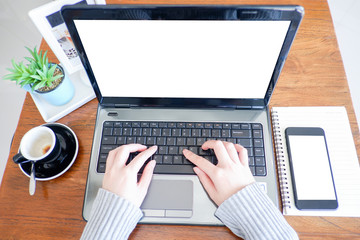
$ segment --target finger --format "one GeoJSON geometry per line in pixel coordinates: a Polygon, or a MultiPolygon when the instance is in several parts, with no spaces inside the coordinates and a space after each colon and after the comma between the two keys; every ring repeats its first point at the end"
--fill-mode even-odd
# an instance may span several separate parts
{"type": "Polygon", "coordinates": [[[224,145],[228,153],[230,158],[231,158],[234,163],[235,161],[235,163],[239,161],[239,156],[234,144],[229,142],[223,142],[224,145]]]}
{"type": "Polygon", "coordinates": [[[213,182],[209,176],[203,171],[199,168],[198,167],[194,167],[193,169],[195,173],[196,173],[199,178],[200,181],[204,188],[211,198],[213,198],[216,192],[216,190],[213,182]]]}
{"type": "Polygon", "coordinates": [[[114,161],[114,160],[116,156],[116,152],[118,152],[114,149],[115,150],[111,150],[108,155],[106,162],[106,172],[110,169],[112,168],[114,161]]]}
{"type": "Polygon", "coordinates": [[[144,151],[147,147],[147,146],[139,144],[129,144],[127,145],[123,145],[115,149],[115,153],[116,155],[114,161],[121,166],[124,166],[126,163],[129,157],[130,153],[131,153],[139,151],[144,151]]]}
{"type": "Polygon", "coordinates": [[[213,149],[218,160],[219,164],[227,163],[227,162],[231,161],[230,157],[222,141],[218,140],[209,140],[202,145],[202,149],[204,150],[213,149]]]}
{"type": "Polygon", "coordinates": [[[157,150],[157,146],[153,146],[148,149],[142,152],[133,159],[128,165],[128,167],[132,169],[136,172],[140,172],[139,171],[144,164],[157,150]]]}
{"type": "Polygon", "coordinates": [[[146,194],[148,189],[152,178],[154,169],[156,164],[156,162],[155,160],[151,160],[145,167],[142,175],[140,179],[138,184],[140,192],[142,192],[145,196],[146,194]]]}
{"type": "Polygon", "coordinates": [[[215,167],[212,163],[205,159],[195,154],[189,150],[185,149],[183,151],[184,156],[190,161],[200,168],[200,169],[206,173],[206,174],[211,175],[215,167]]]}
{"type": "Polygon", "coordinates": [[[246,166],[250,165],[249,164],[249,161],[248,156],[247,149],[242,146],[238,144],[236,144],[235,147],[238,153],[239,159],[242,164],[246,166]]]}

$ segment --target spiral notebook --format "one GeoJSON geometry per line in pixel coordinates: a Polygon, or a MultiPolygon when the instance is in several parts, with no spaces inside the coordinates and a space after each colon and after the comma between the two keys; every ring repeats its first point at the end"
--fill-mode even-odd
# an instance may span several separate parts
{"type": "Polygon", "coordinates": [[[273,107],[271,111],[275,145],[280,187],[283,207],[283,215],[318,216],[333,216],[360,217],[360,171],[358,158],[347,114],[345,107],[273,107]],[[328,148],[338,200],[339,207],[335,210],[299,210],[295,207],[294,200],[293,190],[290,173],[288,156],[285,138],[285,129],[289,127],[320,127],[324,129],[326,136],[328,148]]]}

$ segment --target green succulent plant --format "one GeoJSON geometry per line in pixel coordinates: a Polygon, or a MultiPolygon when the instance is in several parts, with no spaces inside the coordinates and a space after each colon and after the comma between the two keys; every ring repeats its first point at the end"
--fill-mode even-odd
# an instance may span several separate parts
{"type": "Polygon", "coordinates": [[[35,46],[33,52],[30,48],[26,47],[26,49],[30,52],[32,57],[24,57],[28,62],[27,66],[23,62],[17,63],[12,59],[12,63],[13,69],[8,68],[7,70],[11,72],[11,73],[4,76],[4,79],[14,81],[23,88],[26,85],[30,85],[32,90],[32,91],[37,90],[45,86],[50,87],[54,81],[64,76],[60,74],[54,76],[55,71],[58,66],[57,64],[49,64],[47,55],[47,51],[43,52],[44,51],[40,50],[39,54],[35,46]]]}

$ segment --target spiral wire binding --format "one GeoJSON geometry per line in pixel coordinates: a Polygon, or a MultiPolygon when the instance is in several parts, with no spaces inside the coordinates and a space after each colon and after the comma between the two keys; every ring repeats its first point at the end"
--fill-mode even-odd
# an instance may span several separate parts
{"type": "Polygon", "coordinates": [[[279,178],[280,190],[282,198],[282,204],[284,209],[291,208],[291,203],[290,199],[289,186],[288,178],[286,170],[286,166],[285,161],[286,161],[284,153],[283,134],[281,133],[279,120],[278,116],[278,112],[272,109],[272,118],[274,137],[275,147],[277,159],[278,170],[279,178]]]}

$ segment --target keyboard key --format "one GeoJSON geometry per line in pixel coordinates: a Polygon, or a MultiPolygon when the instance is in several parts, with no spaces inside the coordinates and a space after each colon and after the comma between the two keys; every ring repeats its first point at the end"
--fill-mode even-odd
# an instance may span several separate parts
{"type": "Polygon", "coordinates": [[[113,131],[113,135],[117,136],[121,136],[122,134],[122,128],[114,128],[113,131]]]}
{"type": "Polygon", "coordinates": [[[181,135],[181,129],[173,129],[171,130],[172,132],[172,136],[176,137],[180,137],[181,135]]]}
{"type": "Polygon", "coordinates": [[[187,145],[186,144],[186,138],[177,138],[176,141],[176,145],[181,146],[187,145]]]}
{"type": "Polygon", "coordinates": [[[161,136],[161,129],[159,128],[153,128],[152,131],[151,135],[152,133],[152,136],[161,136]]]}
{"type": "Polygon", "coordinates": [[[164,155],[168,153],[168,147],[166,146],[159,146],[158,149],[157,153],[160,154],[164,155]]]}
{"type": "Polygon", "coordinates": [[[181,134],[182,137],[190,137],[191,135],[191,129],[182,129],[181,134]]]}
{"type": "Polygon", "coordinates": [[[133,128],[132,132],[132,136],[141,136],[142,129],[140,128],[133,128]]]}
{"type": "Polygon", "coordinates": [[[262,131],[260,130],[253,130],[253,137],[256,138],[262,138],[262,131]]]}
{"type": "Polygon", "coordinates": [[[162,162],[163,156],[161,155],[153,155],[153,160],[155,160],[157,164],[162,164],[162,162]]]}
{"type": "Polygon", "coordinates": [[[201,146],[206,142],[206,138],[197,138],[196,140],[196,144],[197,146],[201,146]]]}
{"type": "Polygon", "coordinates": [[[194,166],[190,164],[174,165],[160,165],[160,164],[155,166],[154,171],[155,174],[194,174],[193,167],[194,166]]]}
{"type": "Polygon", "coordinates": [[[223,124],[223,129],[231,129],[231,124],[230,123],[227,123],[223,124]]]}
{"type": "Polygon", "coordinates": [[[201,135],[201,129],[192,129],[191,132],[191,136],[194,137],[200,137],[201,135]]]}
{"type": "Polygon", "coordinates": [[[117,137],[116,145],[117,144],[118,145],[122,145],[126,144],[126,137],[117,137]]]}
{"type": "Polygon", "coordinates": [[[254,139],[254,147],[264,147],[263,140],[264,139],[254,139]]]}
{"type": "Polygon", "coordinates": [[[177,128],[185,128],[186,127],[185,123],[177,123],[176,127],[177,125],[177,128]]]}
{"type": "Polygon", "coordinates": [[[255,167],[255,175],[258,176],[266,176],[266,171],[265,167],[255,167]]]}
{"type": "Polygon", "coordinates": [[[189,147],[189,150],[195,154],[199,155],[197,154],[199,154],[198,151],[198,147],[189,147]]]}
{"type": "Polygon", "coordinates": [[[254,148],[254,155],[257,156],[264,156],[264,149],[262,148],[254,148]]]}
{"type": "Polygon", "coordinates": [[[173,158],[173,156],[171,155],[164,155],[163,158],[163,164],[172,164],[173,158]]]}
{"type": "Polygon", "coordinates": [[[244,147],[251,147],[253,146],[252,143],[251,139],[237,139],[237,143],[244,147]]]}
{"type": "Polygon", "coordinates": [[[111,145],[117,144],[116,143],[116,137],[104,136],[102,139],[102,144],[111,145]]]}
{"type": "Polygon", "coordinates": [[[141,145],[146,145],[146,137],[137,137],[136,139],[136,143],[143,144],[141,145]]]}
{"type": "Polygon", "coordinates": [[[127,136],[131,136],[132,130],[132,128],[123,128],[123,132],[122,135],[127,136]]]}
{"type": "Polygon", "coordinates": [[[163,128],[162,131],[162,136],[171,136],[171,129],[167,128],[163,128]]]}
{"type": "Polygon", "coordinates": [[[183,162],[183,156],[179,155],[175,155],[174,157],[173,155],[173,164],[182,164],[183,162]]]}
{"type": "Polygon", "coordinates": [[[221,132],[219,131],[222,131],[218,129],[214,129],[213,131],[212,129],[211,136],[211,137],[218,138],[216,137],[221,137],[221,132]]]}
{"type": "Polygon", "coordinates": [[[101,173],[105,173],[106,165],[105,163],[98,163],[97,172],[101,173]]]}
{"type": "Polygon", "coordinates": [[[179,148],[175,146],[169,146],[168,150],[168,154],[175,155],[179,153],[179,148]]]}
{"type": "Polygon", "coordinates": [[[249,166],[254,166],[255,164],[255,162],[254,157],[248,157],[249,162],[249,166]]]}
{"type": "Polygon", "coordinates": [[[108,154],[100,154],[99,158],[99,162],[102,163],[106,163],[108,154]]]}
{"type": "Polygon", "coordinates": [[[230,130],[222,130],[221,133],[221,137],[226,138],[230,137],[230,130]]]}
{"type": "Polygon", "coordinates": [[[154,137],[147,137],[146,140],[146,145],[155,145],[156,141],[156,138],[154,137]]]}
{"type": "Polygon", "coordinates": [[[113,122],[111,121],[105,121],[103,125],[104,129],[106,127],[113,127],[113,122]]]}
{"type": "Polygon", "coordinates": [[[124,122],[123,124],[123,128],[124,127],[128,128],[132,126],[132,123],[130,122],[124,122]]]}
{"type": "Polygon", "coordinates": [[[209,129],[202,129],[202,133],[201,136],[204,137],[211,137],[211,130],[209,129]]]}
{"type": "Polygon", "coordinates": [[[103,129],[103,136],[111,136],[113,132],[113,128],[109,128],[107,127],[103,129]]]}
{"type": "Polygon", "coordinates": [[[100,148],[100,153],[103,153],[108,154],[109,152],[117,147],[116,145],[102,145],[100,148]]]}
{"type": "Polygon", "coordinates": [[[141,126],[140,122],[132,122],[131,125],[133,128],[137,128],[141,127],[141,126]]]}
{"type": "Polygon", "coordinates": [[[255,167],[254,166],[250,166],[250,170],[253,176],[256,176],[255,167]]]}
{"type": "Polygon", "coordinates": [[[260,124],[255,123],[253,124],[252,125],[252,129],[262,129],[262,125],[260,124]]]}
{"type": "Polygon", "coordinates": [[[151,136],[151,128],[143,128],[142,131],[142,136],[151,136]]]}
{"type": "Polygon", "coordinates": [[[166,138],[164,137],[157,137],[156,140],[156,144],[159,145],[166,145],[166,138]]]}
{"type": "Polygon", "coordinates": [[[265,166],[265,161],[264,157],[255,157],[255,165],[258,166],[265,166]]]}
{"type": "Polygon", "coordinates": [[[178,154],[182,154],[181,155],[183,154],[183,150],[188,148],[185,146],[181,146],[180,145],[178,154]]]}
{"type": "Polygon", "coordinates": [[[197,145],[196,144],[196,138],[187,138],[186,141],[186,145],[191,146],[197,145]]]}
{"type": "Polygon", "coordinates": [[[157,128],[159,126],[158,123],[154,122],[151,122],[150,125],[151,128],[157,128]]]}
{"type": "Polygon", "coordinates": [[[249,138],[251,137],[251,133],[250,130],[232,130],[231,132],[231,136],[235,138],[249,138]]]}
{"type": "Polygon", "coordinates": [[[136,137],[127,137],[126,142],[126,144],[131,144],[136,143],[136,137]]]}
{"type": "Polygon", "coordinates": [[[205,127],[203,123],[197,123],[195,124],[196,128],[204,128],[205,127]]]}
{"type": "Polygon", "coordinates": [[[254,156],[253,152],[253,148],[249,147],[246,147],[248,154],[249,158],[250,157],[254,156]]]}
{"type": "Polygon", "coordinates": [[[176,138],[172,137],[168,137],[167,139],[166,137],[166,145],[170,146],[175,145],[176,145],[176,138]]]}

